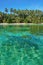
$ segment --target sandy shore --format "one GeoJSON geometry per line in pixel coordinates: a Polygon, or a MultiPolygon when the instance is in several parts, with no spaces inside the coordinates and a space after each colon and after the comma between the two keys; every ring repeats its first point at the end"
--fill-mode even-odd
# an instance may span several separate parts
{"type": "Polygon", "coordinates": [[[35,24],[37,23],[0,23],[0,25],[43,25],[43,23],[35,24]]]}

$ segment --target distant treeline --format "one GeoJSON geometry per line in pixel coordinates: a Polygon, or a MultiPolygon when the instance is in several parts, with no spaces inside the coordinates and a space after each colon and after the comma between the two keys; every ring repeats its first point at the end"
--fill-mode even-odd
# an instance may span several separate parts
{"type": "Polygon", "coordinates": [[[18,9],[18,10],[11,8],[9,13],[9,11],[6,7],[4,12],[1,12],[0,10],[0,23],[43,23],[43,11],[39,10],[31,10],[25,9],[27,10],[22,10],[18,9]]]}

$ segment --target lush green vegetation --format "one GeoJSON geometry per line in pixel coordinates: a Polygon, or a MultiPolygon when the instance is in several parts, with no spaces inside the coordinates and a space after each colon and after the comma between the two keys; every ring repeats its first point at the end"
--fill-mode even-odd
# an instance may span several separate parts
{"type": "Polygon", "coordinates": [[[22,10],[18,9],[18,10],[11,8],[10,11],[6,8],[5,7],[5,12],[0,12],[0,23],[43,23],[43,11],[37,10],[29,10],[25,9],[27,10],[22,10]],[[9,14],[9,12],[10,12],[10,13],[9,14]]]}

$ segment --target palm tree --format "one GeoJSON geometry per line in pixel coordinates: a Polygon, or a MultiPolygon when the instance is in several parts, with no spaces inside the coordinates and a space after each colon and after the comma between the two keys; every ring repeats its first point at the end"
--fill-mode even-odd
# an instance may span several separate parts
{"type": "Polygon", "coordinates": [[[11,8],[10,11],[11,15],[14,11],[13,8],[11,8]]]}
{"type": "Polygon", "coordinates": [[[15,9],[14,8],[14,12],[15,16],[18,16],[19,15],[19,11],[15,9]]]}
{"type": "Polygon", "coordinates": [[[17,13],[17,10],[15,9],[14,8],[14,13],[18,14],[17,13]]]}
{"type": "Polygon", "coordinates": [[[0,23],[3,23],[4,16],[2,12],[0,12],[0,23]]]}
{"type": "Polygon", "coordinates": [[[5,9],[6,15],[8,13],[8,9],[6,7],[5,9]]]}

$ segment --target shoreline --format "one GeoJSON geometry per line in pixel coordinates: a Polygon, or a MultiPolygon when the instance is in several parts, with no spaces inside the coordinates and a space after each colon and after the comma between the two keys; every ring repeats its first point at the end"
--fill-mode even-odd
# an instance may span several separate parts
{"type": "Polygon", "coordinates": [[[35,23],[0,23],[0,25],[43,25],[43,23],[37,23],[39,24],[35,23]]]}

